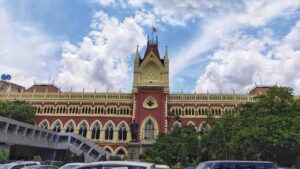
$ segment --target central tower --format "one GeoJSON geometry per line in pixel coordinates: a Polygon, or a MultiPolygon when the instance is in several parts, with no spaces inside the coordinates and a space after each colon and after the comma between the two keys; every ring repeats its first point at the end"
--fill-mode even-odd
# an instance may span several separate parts
{"type": "Polygon", "coordinates": [[[148,40],[147,45],[147,47],[143,58],[141,58],[137,47],[134,63],[134,68],[133,89],[133,93],[136,93],[139,87],[161,87],[163,88],[165,93],[169,93],[169,63],[167,46],[165,50],[165,55],[163,59],[160,58],[160,56],[158,48],[158,40],[155,41],[155,42],[148,40]]]}
{"type": "Polygon", "coordinates": [[[166,46],[164,58],[161,59],[158,48],[158,41],[156,37],[156,41],[152,41],[148,40],[146,50],[142,59],[137,48],[134,63],[134,68],[133,89],[132,89],[134,96],[134,112],[133,117],[139,125],[139,141],[150,141],[154,140],[159,133],[167,131],[167,98],[169,91],[169,67],[168,50],[166,46]]]}

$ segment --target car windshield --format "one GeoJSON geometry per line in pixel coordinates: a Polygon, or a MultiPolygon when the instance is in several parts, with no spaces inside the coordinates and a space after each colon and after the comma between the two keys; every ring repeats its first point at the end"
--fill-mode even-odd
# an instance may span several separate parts
{"type": "Polygon", "coordinates": [[[67,164],[63,166],[59,169],[72,169],[77,167],[81,165],[78,164],[67,164]]]}
{"type": "Polygon", "coordinates": [[[21,169],[38,169],[39,166],[37,165],[34,165],[30,166],[24,167],[21,169]]]}
{"type": "Polygon", "coordinates": [[[10,164],[4,164],[0,166],[0,169],[7,169],[13,165],[10,164]]]}

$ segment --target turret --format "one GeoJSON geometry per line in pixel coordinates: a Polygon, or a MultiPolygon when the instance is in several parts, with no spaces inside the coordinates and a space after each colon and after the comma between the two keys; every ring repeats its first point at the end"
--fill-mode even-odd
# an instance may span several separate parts
{"type": "Polygon", "coordinates": [[[135,66],[138,66],[140,61],[140,55],[138,50],[139,46],[137,45],[136,51],[135,58],[134,62],[135,66]]]}
{"type": "Polygon", "coordinates": [[[169,62],[168,53],[168,49],[166,45],[165,49],[164,62],[164,63],[166,66],[169,62]]]}

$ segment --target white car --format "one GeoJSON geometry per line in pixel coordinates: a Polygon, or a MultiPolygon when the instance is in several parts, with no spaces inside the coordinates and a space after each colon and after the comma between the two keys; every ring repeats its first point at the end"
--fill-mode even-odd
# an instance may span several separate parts
{"type": "Polygon", "coordinates": [[[141,162],[127,161],[103,161],[101,162],[97,162],[89,163],[80,167],[76,168],[79,169],[155,169],[155,165],[152,163],[141,162]]]}
{"type": "Polygon", "coordinates": [[[66,164],[63,166],[58,169],[74,169],[83,165],[85,163],[70,163],[66,164]]]}
{"type": "Polygon", "coordinates": [[[40,162],[30,161],[17,161],[19,162],[14,162],[6,164],[1,165],[0,168],[1,169],[20,169],[27,166],[40,165],[40,162]]]}
{"type": "Polygon", "coordinates": [[[169,169],[171,168],[167,165],[160,165],[156,164],[155,167],[157,169],[169,169]]]}

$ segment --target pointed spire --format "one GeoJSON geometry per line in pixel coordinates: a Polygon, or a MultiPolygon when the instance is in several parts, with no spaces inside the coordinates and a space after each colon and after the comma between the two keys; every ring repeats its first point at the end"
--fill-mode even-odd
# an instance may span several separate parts
{"type": "Polygon", "coordinates": [[[137,45],[135,59],[135,61],[139,61],[140,57],[139,50],[139,46],[137,45]]]}
{"type": "Polygon", "coordinates": [[[165,50],[164,61],[164,65],[167,65],[167,67],[169,63],[168,54],[168,50],[167,46],[165,46],[165,50]]]}
{"type": "Polygon", "coordinates": [[[168,46],[165,46],[165,54],[164,59],[168,59],[168,46]]]}
{"type": "Polygon", "coordinates": [[[149,36],[148,34],[147,37],[147,47],[149,44],[149,40],[150,42],[149,36]]]}

